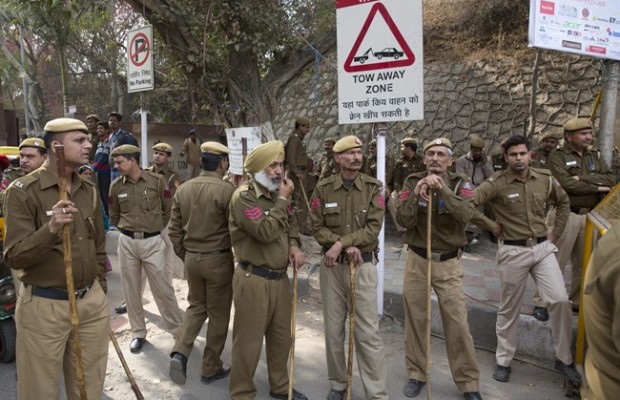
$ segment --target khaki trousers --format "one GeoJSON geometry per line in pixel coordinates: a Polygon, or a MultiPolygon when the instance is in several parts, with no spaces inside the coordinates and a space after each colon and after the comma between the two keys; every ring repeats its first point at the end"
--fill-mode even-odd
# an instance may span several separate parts
{"type": "Polygon", "coordinates": [[[161,235],[164,241],[165,245],[164,255],[165,259],[165,268],[166,274],[172,284],[174,278],[183,278],[183,273],[180,268],[180,266],[182,263],[181,259],[178,257],[174,251],[174,247],[169,237],[169,230],[167,226],[161,231],[161,235]]]}
{"type": "MultiPolygon", "coordinates": [[[[27,287],[22,286],[15,315],[17,330],[16,358],[18,381],[18,400],[44,399],[49,400],[60,399],[60,381],[63,374],[68,400],[79,400],[80,396],[73,353],[73,338],[70,318],[69,301],[49,299],[31,295],[32,285],[27,287]]],[[[83,367],[87,397],[91,399],[101,399],[107,364],[109,337],[109,315],[107,299],[99,283],[95,280],[90,291],[82,298],[77,300],[78,317],[80,322],[79,330],[83,367]]]]}
{"type": "Polygon", "coordinates": [[[118,251],[122,282],[129,320],[133,337],[138,338],[146,338],[146,328],[142,298],[142,275],[146,275],[153,297],[167,328],[174,336],[183,319],[183,314],[178,305],[172,285],[166,274],[164,264],[164,241],[160,235],[144,239],[133,239],[121,233],[118,242],[118,251]]]}
{"type": "Polygon", "coordinates": [[[523,296],[526,286],[528,274],[531,275],[544,301],[549,304],[549,314],[556,357],[566,364],[572,364],[571,346],[572,328],[571,309],[559,266],[555,254],[558,248],[548,240],[532,247],[513,246],[500,243],[497,254],[497,263],[499,268],[502,290],[496,325],[496,331],[498,342],[496,354],[497,365],[508,367],[516,353],[518,325],[518,319],[523,296]]]}
{"type": "MultiPolygon", "coordinates": [[[[438,298],[440,312],[444,329],[448,359],[454,382],[461,392],[479,392],[479,371],[475,356],[475,351],[472,337],[469,330],[464,292],[462,287],[463,271],[459,258],[454,258],[441,262],[432,262],[431,279],[431,284],[438,298]]],[[[405,318],[405,354],[408,378],[426,382],[428,378],[427,363],[427,343],[426,339],[428,294],[427,289],[427,260],[409,250],[404,280],[403,291],[405,318]]]]}
{"type": "Polygon", "coordinates": [[[205,255],[198,253],[186,252],[185,259],[185,268],[189,292],[188,297],[189,306],[185,313],[183,322],[179,330],[172,352],[178,352],[189,358],[194,342],[204,323],[208,317],[208,325],[206,333],[206,345],[203,353],[202,376],[209,377],[214,375],[222,369],[223,364],[220,357],[226,343],[232,300],[232,288],[233,262],[231,253],[211,255],[205,255]]]}
{"type": "Polygon", "coordinates": [[[233,298],[235,309],[233,335],[231,370],[229,391],[232,400],[253,400],[256,396],[256,389],[253,380],[260,357],[264,337],[266,345],[266,353],[270,390],[276,394],[288,394],[288,370],[287,365],[291,341],[291,297],[289,279],[270,280],[254,275],[237,267],[233,277],[233,298]]]}
{"type": "MultiPolygon", "coordinates": [[[[557,251],[556,258],[563,274],[568,265],[571,265],[571,277],[570,285],[566,284],[566,289],[573,304],[578,305],[581,286],[581,281],[582,267],[584,251],[586,215],[579,215],[571,212],[564,231],[556,243],[557,251]]],[[[533,302],[534,306],[547,308],[548,304],[543,301],[537,289],[534,295],[533,302]]],[[[547,218],[550,223],[555,220],[555,210],[551,210],[548,214],[547,218]]]]}
{"type": "Polygon", "coordinates": [[[201,166],[200,164],[196,165],[187,164],[187,166],[186,181],[196,177],[200,175],[201,170],[201,166]]]}
{"type": "MultiPolygon", "coordinates": [[[[363,386],[366,399],[389,399],[386,389],[386,371],[383,346],[379,333],[377,310],[377,272],[374,264],[369,262],[360,265],[356,270],[355,315],[355,350],[361,382],[363,386]]],[[[332,388],[339,391],[345,390],[347,381],[346,351],[345,344],[348,311],[350,306],[350,276],[348,264],[339,264],[330,269],[322,265],[320,269],[321,294],[323,307],[328,378],[332,388]]]]}

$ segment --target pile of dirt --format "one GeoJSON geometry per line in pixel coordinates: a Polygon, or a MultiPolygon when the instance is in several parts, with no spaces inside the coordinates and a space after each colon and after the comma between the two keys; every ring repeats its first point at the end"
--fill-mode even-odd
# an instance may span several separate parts
{"type": "Polygon", "coordinates": [[[527,41],[529,9],[529,0],[424,0],[424,32],[425,60],[430,61],[479,59],[509,57],[532,57],[532,52],[528,52],[527,41]]]}

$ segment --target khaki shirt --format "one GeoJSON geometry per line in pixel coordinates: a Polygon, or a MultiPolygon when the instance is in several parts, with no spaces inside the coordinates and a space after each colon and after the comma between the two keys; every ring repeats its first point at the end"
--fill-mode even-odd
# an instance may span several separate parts
{"type": "MultiPolygon", "coordinates": [[[[56,234],[50,233],[48,226],[51,217],[46,214],[59,200],[58,178],[51,174],[47,161],[40,168],[13,182],[6,191],[4,208],[6,233],[4,244],[4,261],[12,268],[18,271],[18,276],[25,283],[42,287],[52,287],[66,290],[66,282],[62,230],[56,234]]],[[[74,216],[74,221],[69,226],[71,241],[72,267],[75,288],[79,290],[91,284],[97,278],[105,290],[107,290],[105,270],[105,232],[103,226],[101,206],[95,185],[80,178],[77,174],[73,173],[71,179],[71,191],[67,198],[74,203],[78,211],[74,216]]]]}
{"type": "Polygon", "coordinates": [[[587,341],[589,346],[586,357],[586,378],[594,399],[606,399],[608,394],[614,397],[620,393],[620,253],[618,245],[620,241],[620,221],[615,221],[612,227],[599,241],[584,280],[584,292],[583,303],[587,341]]]}
{"type": "MultiPolygon", "coordinates": [[[[480,213],[469,206],[467,198],[472,196],[471,180],[467,177],[447,171],[446,185],[441,190],[433,191],[432,202],[432,224],[431,247],[433,251],[445,252],[460,248],[467,244],[465,228],[469,220],[473,218],[475,214],[480,218],[480,213]],[[469,188],[463,186],[467,183],[471,184],[469,188]]],[[[428,206],[419,196],[414,195],[414,190],[418,182],[429,174],[426,172],[420,172],[409,176],[406,180],[403,188],[400,193],[397,208],[397,222],[407,229],[404,240],[407,244],[422,248],[427,248],[427,226],[428,206]]]]}
{"type": "Polygon", "coordinates": [[[173,197],[177,189],[182,182],[180,175],[174,170],[169,168],[168,165],[164,165],[161,170],[156,170],[155,165],[152,165],[145,170],[158,174],[163,175],[165,179],[165,190],[167,191],[167,195],[171,198],[173,197]]]}
{"type": "Polygon", "coordinates": [[[285,158],[289,171],[296,175],[304,174],[308,167],[309,159],[303,139],[299,133],[295,131],[289,137],[285,147],[285,158]]]}
{"type": "Polygon", "coordinates": [[[560,183],[562,187],[568,194],[570,201],[570,206],[575,207],[592,208],[596,206],[602,197],[599,197],[598,186],[604,186],[613,187],[616,182],[616,177],[597,151],[585,149],[581,155],[573,150],[568,142],[564,146],[552,152],[548,160],[548,167],[560,183]],[[578,176],[579,180],[572,178],[574,176],[578,176]]]}
{"type": "Polygon", "coordinates": [[[424,171],[425,167],[422,162],[422,158],[416,154],[411,160],[402,155],[396,160],[393,176],[393,189],[398,191],[402,190],[406,178],[410,175],[414,173],[424,171]]]}
{"type": "MultiPolygon", "coordinates": [[[[385,184],[388,188],[392,188],[394,169],[394,160],[391,154],[386,154],[385,163],[385,184]]],[[[367,157],[367,159],[365,164],[362,169],[363,173],[371,177],[376,177],[377,171],[377,157],[373,156],[367,157]]]]}
{"type": "Polygon", "coordinates": [[[209,171],[202,171],[200,175],[180,186],[173,198],[169,228],[169,236],[177,255],[184,260],[185,251],[206,253],[212,251],[230,249],[231,245],[228,223],[230,200],[235,189],[233,185],[224,181],[218,173],[209,171]]]}
{"type": "Polygon", "coordinates": [[[340,170],[338,165],[334,159],[334,155],[328,155],[327,153],[323,153],[319,162],[319,166],[320,168],[318,176],[319,180],[326,178],[339,173],[340,170]]]}
{"type": "Polygon", "coordinates": [[[231,199],[229,224],[230,234],[236,257],[240,261],[247,262],[253,265],[266,267],[271,269],[282,270],[286,269],[289,263],[288,255],[290,246],[301,247],[298,224],[294,211],[289,201],[279,198],[277,192],[270,193],[252,180],[250,183],[243,185],[236,189],[231,199]]]}
{"type": "Polygon", "coordinates": [[[111,184],[109,202],[110,222],[118,228],[136,232],[152,233],[161,231],[168,222],[170,215],[171,197],[165,193],[165,180],[161,175],[146,171],[142,171],[137,183],[131,183],[127,177],[121,176],[115,179],[111,184]]]}
{"type": "Polygon", "coordinates": [[[376,251],[378,244],[378,237],[383,221],[385,210],[385,199],[381,182],[375,178],[359,173],[349,189],[345,186],[340,174],[329,177],[319,182],[310,200],[311,214],[315,239],[322,245],[324,249],[329,249],[336,241],[340,241],[344,248],[351,246],[356,246],[363,252],[376,251]]]}
{"type": "Polygon", "coordinates": [[[201,153],[200,146],[201,144],[197,138],[195,143],[188,137],[183,144],[182,150],[186,156],[186,161],[188,165],[199,166],[201,165],[201,153]]]}
{"type": "MultiPolygon", "coordinates": [[[[490,206],[502,227],[503,231],[501,238],[505,240],[521,240],[546,236],[547,230],[545,223],[545,215],[547,207],[547,203],[556,205],[556,214],[553,233],[559,237],[564,230],[570,210],[568,197],[566,193],[548,170],[529,167],[528,173],[525,181],[522,181],[509,170],[497,172],[475,189],[473,203],[475,207],[484,204],[490,206]]],[[[494,226],[494,222],[485,217],[486,225],[489,230],[494,226]]]]}

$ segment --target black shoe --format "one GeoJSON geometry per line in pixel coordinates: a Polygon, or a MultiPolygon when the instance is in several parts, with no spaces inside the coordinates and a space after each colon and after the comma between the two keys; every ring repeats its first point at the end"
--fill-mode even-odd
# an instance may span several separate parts
{"type": "Polygon", "coordinates": [[[408,397],[415,397],[419,395],[423,387],[425,386],[426,382],[422,382],[415,379],[409,379],[405,386],[403,390],[404,395],[408,397]]]}
{"type": "Polygon", "coordinates": [[[115,307],[115,312],[118,314],[123,314],[127,312],[127,309],[126,302],[123,302],[123,303],[115,307]]]}
{"type": "Polygon", "coordinates": [[[574,362],[569,365],[565,364],[559,359],[555,359],[555,363],[554,368],[561,373],[568,380],[574,382],[581,382],[582,380],[581,376],[575,367],[574,362]]]}
{"type": "Polygon", "coordinates": [[[181,353],[175,352],[172,357],[170,361],[170,367],[169,374],[172,380],[176,383],[182,385],[186,383],[186,375],[187,357],[181,353]]]}
{"type": "Polygon", "coordinates": [[[339,391],[332,388],[328,394],[327,399],[328,400],[344,400],[346,392],[346,390],[343,390],[339,391]]]}
{"type": "Polygon", "coordinates": [[[534,309],[532,313],[533,317],[539,321],[544,322],[548,321],[549,317],[548,311],[546,308],[542,307],[534,307],[534,309]]]}
{"type": "Polygon", "coordinates": [[[464,399],[467,400],[482,400],[482,397],[479,392],[465,392],[464,395],[464,399]]]}
{"type": "MultiPolygon", "coordinates": [[[[292,400],[308,400],[308,398],[303,394],[293,389],[292,394],[292,400]]],[[[276,394],[270,391],[270,397],[274,399],[283,400],[288,400],[288,393],[284,394],[276,394]]]]}
{"type": "Polygon", "coordinates": [[[226,377],[230,374],[230,368],[223,367],[220,371],[213,375],[208,377],[202,376],[201,377],[201,382],[204,384],[209,384],[218,380],[222,379],[226,377]]]}
{"type": "Polygon", "coordinates": [[[508,382],[511,371],[511,367],[506,367],[498,365],[497,364],[495,370],[493,374],[493,379],[500,382],[508,382]]]}
{"type": "Polygon", "coordinates": [[[138,353],[142,348],[147,339],[143,338],[133,338],[130,344],[130,349],[131,353],[138,353]]]}

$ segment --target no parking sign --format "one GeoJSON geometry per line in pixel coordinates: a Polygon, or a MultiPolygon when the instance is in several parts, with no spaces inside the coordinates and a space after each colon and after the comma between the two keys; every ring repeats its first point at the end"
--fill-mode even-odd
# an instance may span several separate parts
{"type": "Polygon", "coordinates": [[[128,89],[128,93],[145,91],[154,89],[153,51],[153,43],[152,26],[147,26],[128,31],[127,47],[128,51],[128,70],[127,68],[128,89]]]}

